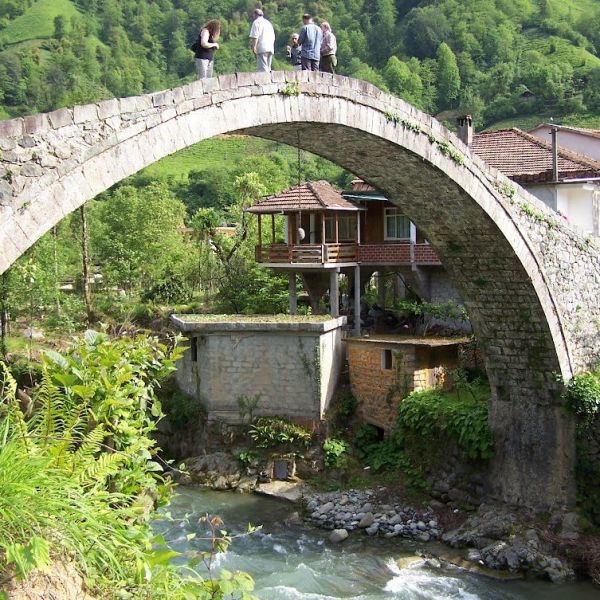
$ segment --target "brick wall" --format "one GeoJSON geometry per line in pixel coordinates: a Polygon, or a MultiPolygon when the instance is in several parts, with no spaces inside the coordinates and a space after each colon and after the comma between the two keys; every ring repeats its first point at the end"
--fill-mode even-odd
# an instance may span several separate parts
{"type": "MultiPolygon", "coordinates": [[[[383,244],[369,244],[359,246],[359,262],[366,264],[383,265],[387,264],[398,265],[411,265],[411,256],[410,243],[406,242],[397,243],[391,242],[383,244]]],[[[415,262],[419,265],[440,265],[441,263],[434,248],[429,244],[414,244],[414,250],[415,262]]]]}

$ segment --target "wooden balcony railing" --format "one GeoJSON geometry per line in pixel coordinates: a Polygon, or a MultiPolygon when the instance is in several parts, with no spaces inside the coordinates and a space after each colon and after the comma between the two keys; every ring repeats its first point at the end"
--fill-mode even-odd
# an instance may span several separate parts
{"type": "Polygon", "coordinates": [[[260,263],[281,263],[308,264],[354,262],[357,260],[357,245],[353,243],[343,243],[339,244],[312,244],[290,245],[282,244],[256,245],[255,252],[256,261],[260,263]]]}
{"type": "Polygon", "coordinates": [[[387,243],[358,245],[354,243],[326,244],[304,244],[298,245],[276,244],[256,246],[256,262],[261,263],[300,264],[360,263],[367,265],[393,265],[406,266],[414,264],[419,265],[442,265],[434,248],[426,243],[412,244],[408,241],[399,243],[387,243]]]}

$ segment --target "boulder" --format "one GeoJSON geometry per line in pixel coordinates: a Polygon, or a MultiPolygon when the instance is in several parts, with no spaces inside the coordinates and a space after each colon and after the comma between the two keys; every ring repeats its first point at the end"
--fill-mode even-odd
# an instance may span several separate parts
{"type": "Polygon", "coordinates": [[[368,528],[373,525],[374,521],[375,521],[374,516],[371,512],[365,514],[359,522],[358,527],[364,529],[368,528]]]}
{"type": "Polygon", "coordinates": [[[339,543],[343,541],[348,538],[349,534],[346,529],[334,529],[329,536],[329,540],[333,543],[339,543]]]}

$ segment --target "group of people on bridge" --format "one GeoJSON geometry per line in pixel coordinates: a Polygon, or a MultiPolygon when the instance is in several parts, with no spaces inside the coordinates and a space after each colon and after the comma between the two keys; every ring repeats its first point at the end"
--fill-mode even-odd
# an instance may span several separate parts
{"type": "MultiPolygon", "coordinates": [[[[314,24],[311,14],[304,14],[302,27],[299,33],[294,33],[291,37],[291,45],[286,46],[286,55],[294,70],[320,71],[334,73],[337,65],[337,41],[329,23],[323,20],[320,25],[314,24]]],[[[272,24],[264,15],[262,9],[256,8],[253,14],[253,20],[249,36],[251,52],[256,56],[257,72],[270,72],[275,49],[275,32],[272,24]]],[[[198,80],[213,77],[214,52],[219,49],[219,39],[221,31],[220,21],[214,19],[207,22],[201,29],[191,49],[194,53],[198,80]]]]}

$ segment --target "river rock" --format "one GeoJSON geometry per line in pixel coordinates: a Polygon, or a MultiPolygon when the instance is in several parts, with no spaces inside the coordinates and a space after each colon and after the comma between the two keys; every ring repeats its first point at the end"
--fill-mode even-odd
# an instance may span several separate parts
{"type": "Polygon", "coordinates": [[[345,529],[334,529],[331,534],[330,533],[329,540],[333,543],[339,543],[343,541],[348,538],[349,534],[347,530],[345,529]]]}
{"type": "Polygon", "coordinates": [[[579,537],[579,519],[576,513],[566,513],[562,521],[560,535],[563,540],[571,542],[575,542],[579,537]]]}
{"type": "Polygon", "coordinates": [[[373,536],[377,534],[379,530],[379,524],[375,523],[369,527],[365,529],[365,531],[369,536],[373,536]]]}
{"type": "Polygon", "coordinates": [[[368,513],[363,516],[358,525],[359,528],[368,528],[373,525],[375,519],[372,513],[368,513]]]}
{"type": "Polygon", "coordinates": [[[321,506],[317,511],[321,514],[325,514],[329,512],[335,508],[335,506],[333,502],[327,502],[327,503],[321,506]]]}
{"type": "Polygon", "coordinates": [[[227,478],[226,477],[221,475],[222,476],[218,476],[212,484],[212,488],[219,491],[223,491],[231,488],[231,487],[227,478]]]}

